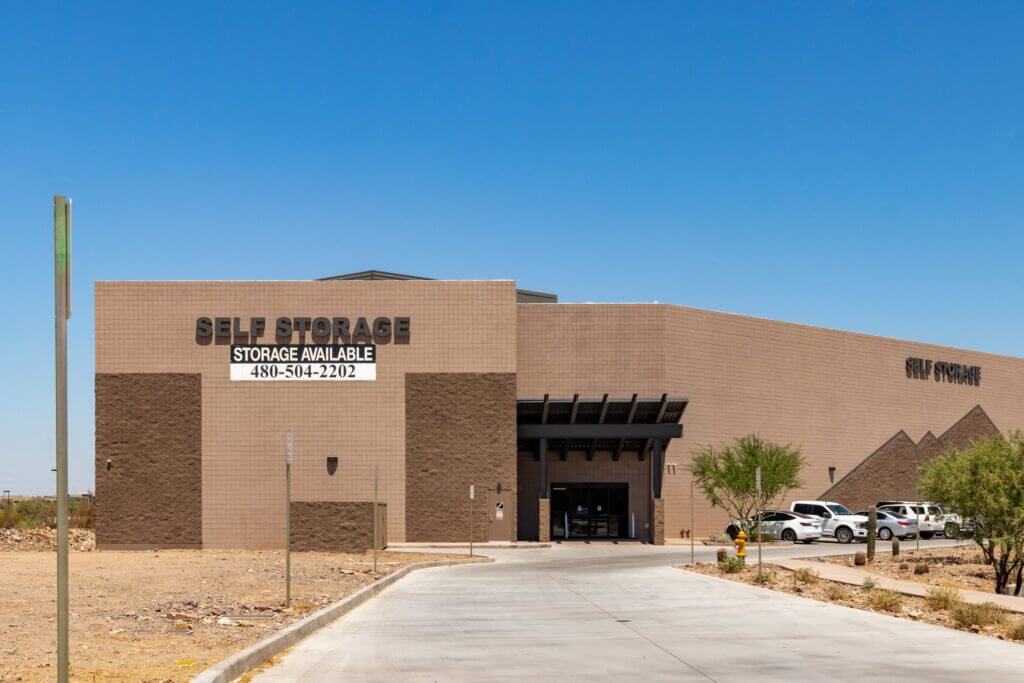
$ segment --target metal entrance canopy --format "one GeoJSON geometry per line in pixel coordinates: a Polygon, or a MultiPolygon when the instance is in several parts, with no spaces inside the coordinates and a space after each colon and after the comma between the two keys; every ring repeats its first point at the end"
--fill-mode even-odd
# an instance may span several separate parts
{"type": "Polygon", "coordinates": [[[642,462],[651,453],[650,499],[661,498],[664,451],[670,439],[683,436],[679,421],[689,401],[683,398],[669,398],[667,393],[658,398],[641,399],[637,393],[628,399],[612,399],[607,393],[600,399],[581,399],[578,393],[570,399],[551,399],[548,394],[541,399],[519,399],[517,406],[518,447],[520,451],[532,452],[539,463],[541,500],[549,497],[547,454],[554,449],[565,462],[570,451],[584,451],[589,462],[598,450],[611,452],[616,462],[624,451],[636,452],[642,462]]]}
{"type": "Polygon", "coordinates": [[[582,398],[577,394],[570,398],[551,398],[546,394],[542,399],[519,399],[517,406],[518,446],[519,451],[530,452],[538,459],[541,438],[545,440],[548,451],[556,451],[564,461],[569,451],[581,451],[586,453],[587,460],[592,460],[597,451],[609,451],[616,462],[623,452],[636,452],[643,461],[658,439],[664,448],[670,438],[682,437],[682,427],[679,423],[688,403],[686,398],[670,398],[667,393],[658,398],[641,398],[636,393],[630,398],[611,398],[607,393],[601,398],[582,398]]]}

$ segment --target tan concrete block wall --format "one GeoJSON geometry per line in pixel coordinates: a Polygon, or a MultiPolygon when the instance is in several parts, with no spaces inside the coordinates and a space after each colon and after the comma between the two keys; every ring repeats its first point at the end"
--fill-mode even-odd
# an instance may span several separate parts
{"type": "MultiPolygon", "coordinates": [[[[718,444],[748,433],[800,447],[810,463],[804,474],[807,485],[787,498],[816,497],[831,486],[827,467],[836,466],[836,481],[903,428],[916,441],[929,430],[939,434],[980,403],[1001,431],[1024,426],[1024,361],[1008,357],[661,304],[561,304],[557,306],[518,305],[519,396],[524,397],[613,394],[627,397],[634,392],[655,397],[665,391],[691,400],[683,419],[684,437],[673,441],[666,453],[668,467],[664,479],[666,538],[679,538],[681,529],[689,528],[689,479],[686,467],[697,444],[718,444]],[[905,359],[912,356],[983,366],[980,387],[906,378],[905,359]]],[[[698,535],[722,532],[728,519],[697,493],[694,526],[698,535]]]]}
{"type": "Polygon", "coordinates": [[[109,282],[96,284],[96,372],[101,373],[162,372],[202,374],[202,408],[203,544],[213,547],[282,547],[284,539],[284,433],[294,430],[293,499],[297,501],[365,501],[372,498],[374,465],[380,469],[380,499],[388,504],[389,538],[397,542],[405,539],[405,375],[410,372],[515,373],[515,290],[513,282],[359,281],[302,281],[294,282],[109,282]],[[227,346],[196,344],[195,319],[199,316],[265,316],[270,330],[276,316],[411,316],[411,344],[379,346],[376,382],[230,382],[227,346]],[[339,466],[333,476],[327,472],[326,457],[339,456],[339,466]]]}

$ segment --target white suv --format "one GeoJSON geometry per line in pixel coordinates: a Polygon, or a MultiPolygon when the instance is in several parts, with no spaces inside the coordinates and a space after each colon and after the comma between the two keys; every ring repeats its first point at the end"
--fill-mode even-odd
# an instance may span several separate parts
{"type": "Polygon", "coordinates": [[[833,537],[840,543],[850,543],[855,539],[862,540],[866,539],[868,534],[867,529],[868,518],[862,515],[855,515],[842,505],[838,503],[829,501],[806,500],[793,502],[790,507],[790,511],[817,517],[822,519],[822,532],[825,537],[833,537]]]}
{"type": "Polygon", "coordinates": [[[937,533],[945,533],[945,517],[940,507],[936,504],[928,502],[898,501],[882,501],[877,504],[877,509],[917,520],[920,513],[919,531],[922,539],[930,539],[937,533]]]}

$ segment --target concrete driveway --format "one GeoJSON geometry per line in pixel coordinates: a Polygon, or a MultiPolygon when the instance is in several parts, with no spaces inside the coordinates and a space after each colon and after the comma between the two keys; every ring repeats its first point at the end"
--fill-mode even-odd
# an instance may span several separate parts
{"type": "MultiPolygon", "coordinates": [[[[855,681],[923,680],[928,681],[1019,681],[1024,675],[1024,645],[836,606],[689,573],[670,566],[689,560],[689,548],[628,545],[564,545],[545,550],[491,551],[498,563],[417,571],[354,612],[296,646],[281,662],[254,679],[258,681],[437,681],[488,680],[855,681]]],[[[766,556],[796,556],[851,551],[851,546],[815,545],[766,548],[766,556]]],[[[701,548],[697,559],[712,559],[714,549],[701,548]]]]}

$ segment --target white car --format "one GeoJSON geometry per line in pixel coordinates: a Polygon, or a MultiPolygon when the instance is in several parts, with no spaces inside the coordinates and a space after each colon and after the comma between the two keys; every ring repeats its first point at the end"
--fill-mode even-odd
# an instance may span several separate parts
{"type": "MultiPolygon", "coordinates": [[[[784,541],[810,543],[821,538],[822,534],[822,525],[820,519],[794,512],[775,510],[764,511],[761,522],[758,528],[765,536],[784,541]]],[[[735,520],[726,527],[726,532],[731,538],[735,539],[741,528],[739,521],[735,520]]]]}
{"type": "Polygon", "coordinates": [[[945,516],[940,507],[936,504],[928,502],[898,501],[882,501],[875,506],[879,511],[884,511],[909,518],[920,519],[919,527],[921,539],[929,539],[938,533],[945,533],[945,516]]]}
{"type": "Polygon", "coordinates": [[[793,502],[790,507],[790,512],[796,512],[822,519],[822,532],[824,537],[833,537],[840,543],[851,543],[854,539],[865,540],[868,534],[867,527],[868,518],[862,515],[855,515],[842,505],[831,501],[806,500],[793,502]]]}

